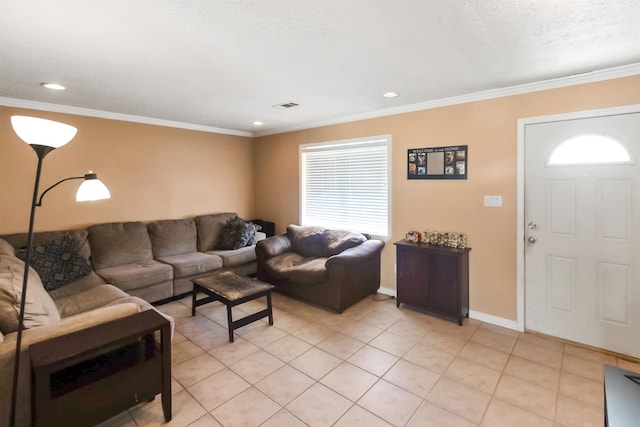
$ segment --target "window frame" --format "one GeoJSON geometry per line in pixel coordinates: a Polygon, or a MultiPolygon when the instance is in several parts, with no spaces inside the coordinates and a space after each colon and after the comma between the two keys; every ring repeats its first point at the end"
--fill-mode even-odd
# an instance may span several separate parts
{"type": "Polygon", "coordinates": [[[306,176],[305,153],[312,152],[317,150],[326,151],[331,151],[332,148],[339,149],[346,149],[362,145],[374,145],[386,147],[386,178],[387,214],[386,235],[377,233],[371,233],[363,232],[374,238],[386,241],[390,240],[392,235],[392,136],[389,134],[366,137],[303,144],[299,145],[299,217],[301,225],[305,225],[305,220],[304,216],[306,195],[305,196],[306,185],[305,178],[306,176]]]}

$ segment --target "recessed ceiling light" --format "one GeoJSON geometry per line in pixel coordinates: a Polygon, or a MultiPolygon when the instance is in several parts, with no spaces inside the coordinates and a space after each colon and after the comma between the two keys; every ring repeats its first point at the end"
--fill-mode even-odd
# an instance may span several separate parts
{"type": "Polygon", "coordinates": [[[258,126],[264,125],[263,124],[263,122],[261,121],[255,121],[254,120],[253,125],[258,126]]]}
{"type": "Polygon", "coordinates": [[[57,90],[64,90],[67,89],[63,86],[59,84],[55,83],[41,83],[41,85],[48,89],[57,90]]]}
{"type": "Polygon", "coordinates": [[[390,91],[391,92],[385,92],[383,95],[384,97],[389,98],[397,97],[398,95],[398,93],[390,91]]]}

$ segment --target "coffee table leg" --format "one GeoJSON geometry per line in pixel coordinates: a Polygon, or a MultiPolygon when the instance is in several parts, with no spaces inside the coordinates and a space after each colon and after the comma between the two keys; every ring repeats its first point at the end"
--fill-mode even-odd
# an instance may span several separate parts
{"type": "Polygon", "coordinates": [[[195,316],[196,312],[196,300],[197,290],[195,285],[194,285],[192,293],[192,309],[191,311],[192,317],[195,316]]]}
{"type": "Polygon", "coordinates": [[[233,329],[232,312],[232,308],[229,304],[226,305],[227,311],[228,328],[229,334],[229,340],[232,344],[234,341],[234,333],[233,329]]]}
{"type": "Polygon", "coordinates": [[[274,324],[273,319],[272,307],[271,292],[269,291],[266,296],[267,298],[268,316],[269,320],[269,324],[272,325],[274,324]]]}

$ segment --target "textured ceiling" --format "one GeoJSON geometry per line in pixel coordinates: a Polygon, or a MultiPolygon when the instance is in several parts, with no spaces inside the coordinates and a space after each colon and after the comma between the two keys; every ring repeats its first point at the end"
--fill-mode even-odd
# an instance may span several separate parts
{"type": "Polygon", "coordinates": [[[640,63],[640,0],[593,1],[579,0],[291,0],[109,0],[0,0],[0,103],[25,100],[224,129],[263,133],[313,126],[349,117],[425,102],[640,63]],[[41,82],[56,82],[67,86],[67,91],[55,92],[40,87],[41,82]],[[285,102],[296,102],[300,106],[285,110],[272,107],[285,102]],[[387,90],[400,93],[396,98],[381,97],[387,90]],[[260,129],[251,124],[255,119],[265,122],[260,129]]]}

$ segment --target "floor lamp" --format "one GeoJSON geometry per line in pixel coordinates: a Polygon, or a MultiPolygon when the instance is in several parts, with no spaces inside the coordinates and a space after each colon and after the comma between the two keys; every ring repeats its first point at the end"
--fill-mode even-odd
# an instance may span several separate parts
{"type": "Polygon", "coordinates": [[[12,116],[11,121],[14,131],[21,139],[32,147],[38,157],[38,161],[31,207],[27,241],[25,265],[20,303],[14,365],[10,422],[12,427],[15,426],[18,380],[20,365],[20,356],[22,333],[24,326],[24,317],[33,234],[35,211],[36,206],[41,206],[44,195],[54,187],[68,180],[81,179],[85,180],[80,187],[76,195],[76,201],[87,201],[111,198],[106,186],[98,180],[96,175],[91,171],[83,176],[73,177],[63,179],[46,189],[38,199],[39,184],[43,159],[50,152],[68,143],[75,137],[77,129],[69,125],[44,119],[24,116],[12,116]]]}

